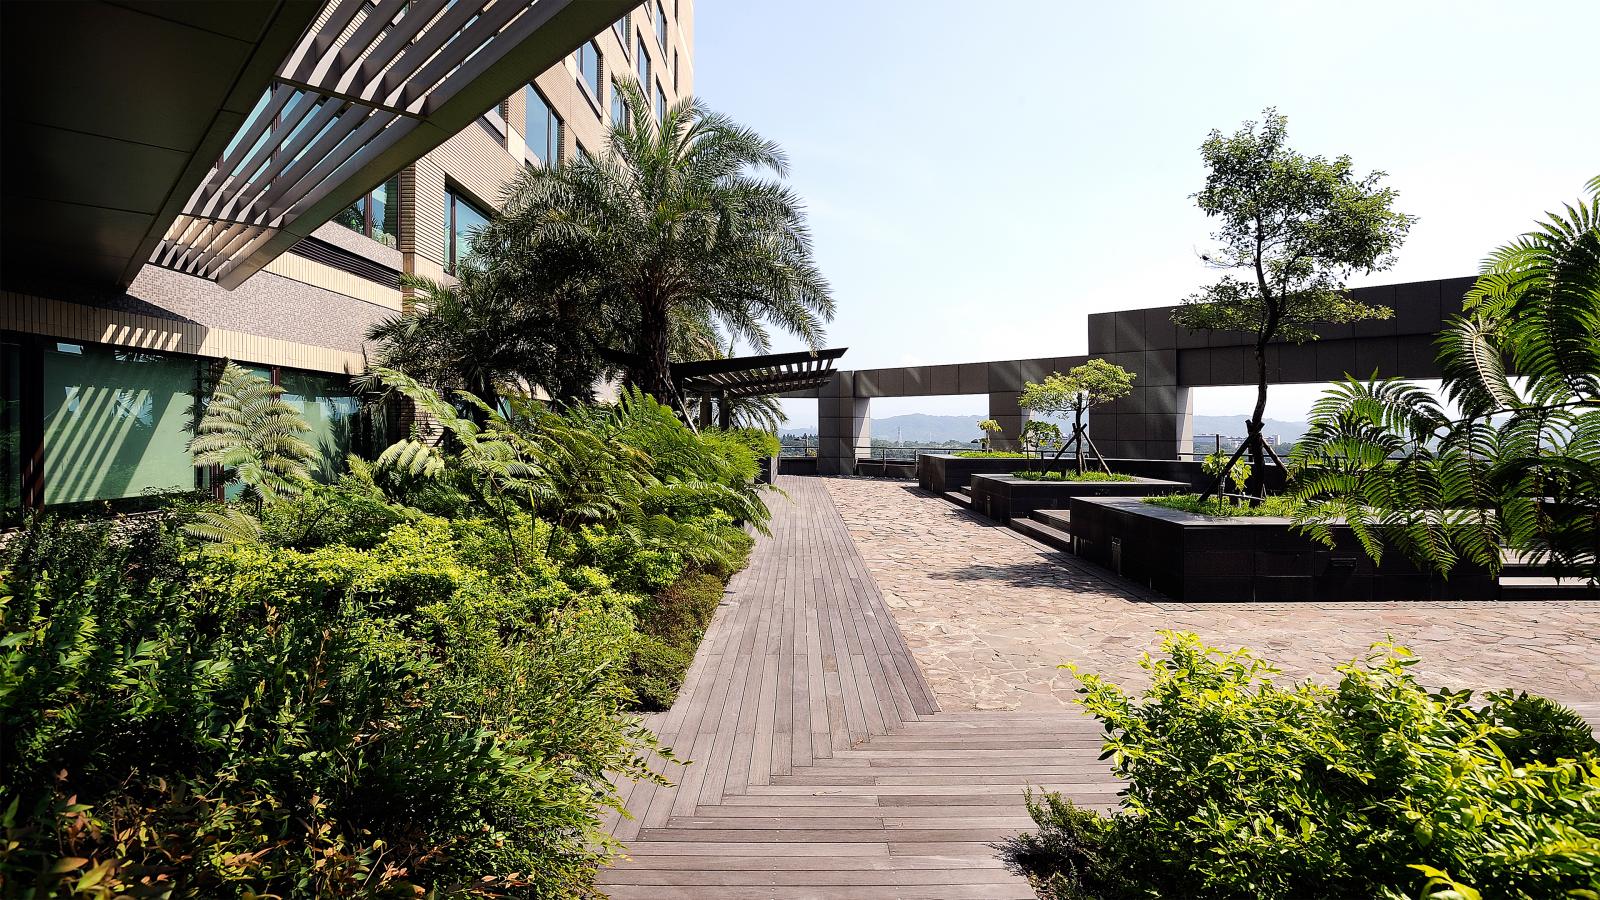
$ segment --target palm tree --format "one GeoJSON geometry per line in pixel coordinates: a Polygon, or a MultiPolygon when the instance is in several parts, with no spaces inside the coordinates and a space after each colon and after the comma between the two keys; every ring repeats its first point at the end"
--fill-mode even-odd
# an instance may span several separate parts
{"type": "Polygon", "coordinates": [[[489,258],[521,257],[521,269],[554,279],[545,287],[584,295],[595,310],[622,310],[626,324],[611,331],[630,381],[664,402],[681,407],[668,371],[676,353],[715,340],[718,329],[763,352],[769,348],[768,323],[819,346],[834,309],[828,286],[814,262],[800,200],[778,180],[787,174],[787,160],[779,146],[689,97],[670,107],[658,125],[643,94],[632,84],[621,86],[628,115],[609,132],[609,153],[586,155],[552,166],[528,167],[509,184],[502,217],[487,228],[475,246],[489,258]]]}

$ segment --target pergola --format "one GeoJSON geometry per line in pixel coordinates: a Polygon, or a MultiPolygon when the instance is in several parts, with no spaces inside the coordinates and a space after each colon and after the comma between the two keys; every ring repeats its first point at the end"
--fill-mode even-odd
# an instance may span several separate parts
{"type": "Polygon", "coordinates": [[[833,375],[835,362],[846,353],[846,347],[679,363],[671,365],[671,374],[681,398],[697,395],[701,398],[699,420],[700,427],[710,426],[711,400],[718,402],[718,427],[728,428],[731,424],[731,400],[745,397],[780,394],[819,387],[828,382],[833,375]]]}

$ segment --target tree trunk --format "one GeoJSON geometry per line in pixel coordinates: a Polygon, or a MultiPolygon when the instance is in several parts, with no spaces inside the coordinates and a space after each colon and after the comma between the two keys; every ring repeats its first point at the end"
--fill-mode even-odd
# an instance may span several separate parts
{"type": "Polygon", "coordinates": [[[672,406],[675,391],[671,382],[669,344],[669,318],[666,304],[651,298],[641,304],[640,337],[642,346],[641,361],[642,368],[636,379],[637,386],[663,404],[672,406]]]}
{"type": "Polygon", "coordinates": [[[1084,434],[1083,415],[1083,409],[1075,409],[1074,431],[1075,443],[1075,461],[1076,475],[1083,476],[1085,459],[1083,449],[1084,434]]]}
{"type": "Polygon", "coordinates": [[[1268,374],[1265,358],[1266,340],[1262,338],[1257,341],[1255,348],[1255,357],[1257,369],[1257,400],[1251,417],[1247,425],[1249,432],[1246,438],[1249,443],[1252,469],[1246,492],[1253,497],[1251,506],[1259,505],[1260,499],[1265,497],[1265,462],[1262,431],[1268,391],[1268,374]]]}

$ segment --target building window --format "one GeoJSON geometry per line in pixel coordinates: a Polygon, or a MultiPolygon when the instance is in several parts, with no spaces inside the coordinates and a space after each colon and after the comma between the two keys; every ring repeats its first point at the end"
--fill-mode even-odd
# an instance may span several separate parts
{"type": "Polygon", "coordinates": [[[672,58],[672,81],[674,88],[675,94],[681,92],[681,87],[679,79],[679,73],[680,69],[679,64],[680,60],[678,51],[674,48],[672,58]]]}
{"type": "Polygon", "coordinates": [[[657,0],[656,5],[656,32],[658,40],[662,47],[665,48],[668,42],[668,36],[667,19],[664,7],[661,0],[657,0]]]}
{"type": "Polygon", "coordinates": [[[489,224],[490,215],[454,190],[446,190],[446,254],[447,270],[454,272],[459,261],[468,258],[472,251],[471,243],[475,232],[489,224]]]}
{"type": "Polygon", "coordinates": [[[310,431],[301,436],[317,451],[313,474],[320,482],[329,483],[342,473],[346,457],[354,448],[354,436],[360,404],[350,390],[346,380],[335,376],[279,369],[278,382],[285,392],[279,398],[294,407],[310,427],[310,431]]]}
{"type": "Polygon", "coordinates": [[[356,202],[335,217],[335,222],[390,247],[397,247],[399,207],[399,179],[397,174],[374,191],[356,202]]]}
{"type": "Polygon", "coordinates": [[[665,93],[659,82],[656,86],[656,116],[659,122],[664,122],[667,109],[667,102],[665,93]]]}
{"type": "Polygon", "coordinates": [[[44,503],[51,504],[136,497],[149,493],[164,493],[193,490],[197,484],[188,446],[195,423],[195,396],[199,383],[199,364],[195,359],[73,343],[55,343],[43,352],[43,417],[44,503]]]}
{"type": "Polygon", "coordinates": [[[577,57],[580,80],[588,89],[597,102],[601,96],[601,57],[597,42],[589,41],[580,47],[577,53],[577,57]]]}
{"type": "Polygon", "coordinates": [[[592,158],[588,150],[580,140],[575,143],[577,158],[584,162],[590,162],[592,158]]]}
{"type": "Polygon", "coordinates": [[[611,117],[613,126],[619,126],[625,121],[627,116],[625,100],[622,91],[617,83],[613,82],[611,86],[611,117]]]}
{"type": "Polygon", "coordinates": [[[525,88],[527,125],[528,134],[526,140],[527,149],[544,164],[554,167],[559,161],[563,122],[535,87],[530,85],[525,88]]]}
{"type": "Polygon", "coordinates": [[[637,42],[637,52],[636,67],[641,93],[646,92],[650,83],[650,61],[642,36],[637,42]]]}
{"type": "Polygon", "coordinates": [[[625,54],[629,45],[630,17],[625,15],[614,23],[613,27],[625,54]]]}

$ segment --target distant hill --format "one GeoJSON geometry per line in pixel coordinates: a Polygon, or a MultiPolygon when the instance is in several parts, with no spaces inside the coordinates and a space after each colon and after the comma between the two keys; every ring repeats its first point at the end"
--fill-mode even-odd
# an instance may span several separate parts
{"type": "MultiPolygon", "coordinates": [[[[957,441],[967,442],[979,437],[977,424],[984,416],[906,414],[872,419],[872,435],[874,439],[894,441],[897,437],[903,443],[912,444],[957,441]]],[[[1226,436],[1242,436],[1247,413],[1225,416],[1194,416],[1194,435],[1222,434],[1226,436]]],[[[1292,442],[1306,431],[1306,423],[1267,419],[1264,424],[1267,435],[1276,435],[1281,443],[1292,442]]],[[[800,423],[782,427],[781,434],[816,434],[815,423],[800,423]]]]}
{"type": "MultiPolygon", "coordinates": [[[[1193,432],[1197,440],[1202,435],[1222,434],[1223,436],[1243,437],[1245,433],[1244,423],[1248,416],[1248,412],[1235,415],[1219,416],[1207,416],[1197,415],[1193,416],[1193,432]]],[[[1295,422],[1278,420],[1267,418],[1263,422],[1265,435],[1278,437],[1280,443],[1289,443],[1295,441],[1307,431],[1308,427],[1305,422],[1295,422]]]]}
{"type": "MultiPolygon", "coordinates": [[[[876,439],[893,441],[898,437],[901,442],[909,444],[934,443],[949,441],[972,441],[981,435],[976,423],[985,416],[973,415],[968,416],[917,414],[906,414],[879,418],[875,416],[872,421],[872,436],[876,439]]],[[[817,431],[814,422],[785,425],[781,430],[781,434],[813,434],[817,431]]]]}

